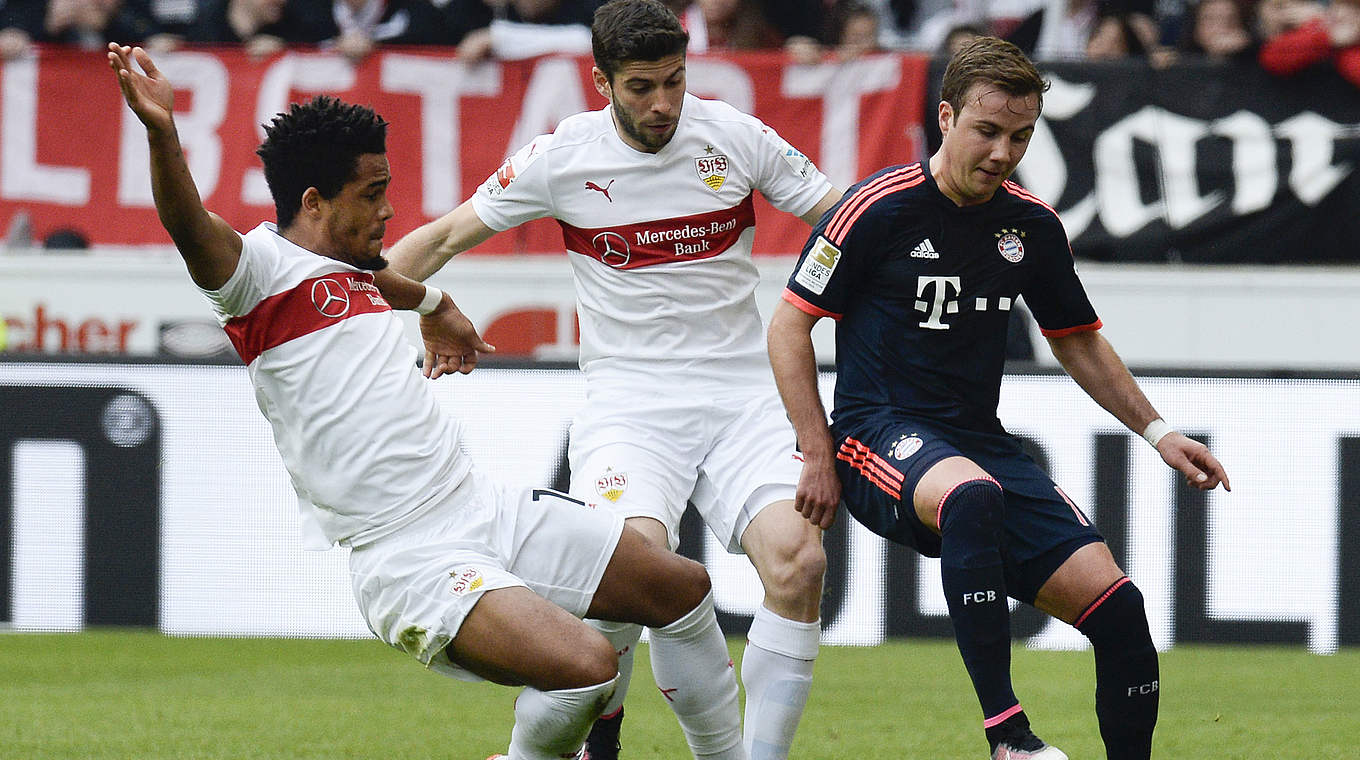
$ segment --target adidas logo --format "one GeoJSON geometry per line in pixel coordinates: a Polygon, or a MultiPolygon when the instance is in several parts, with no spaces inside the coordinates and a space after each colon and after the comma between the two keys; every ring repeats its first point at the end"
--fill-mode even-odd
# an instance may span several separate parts
{"type": "Polygon", "coordinates": [[[911,257],[927,259],[938,259],[939,255],[934,248],[932,242],[927,237],[910,252],[911,257]]]}

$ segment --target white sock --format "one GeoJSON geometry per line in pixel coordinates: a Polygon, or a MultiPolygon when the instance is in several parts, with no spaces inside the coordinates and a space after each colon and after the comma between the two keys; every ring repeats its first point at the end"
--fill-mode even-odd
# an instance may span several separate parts
{"type": "Polygon", "coordinates": [[[746,760],[742,744],[737,683],[725,639],[717,625],[711,592],[696,608],[665,628],[651,629],[650,652],[655,681],[675,713],[693,754],[701,760],[746,760]]]}
{"type": "Polygon", "coordinates": [[[592,725],[612,693],[616,678],[602,683],[582,688],[545,691],[525,687],[515,702],[515,723],[507,756],[514,760],[558,760],[580,750],[592,725]]]}
{"type": "Polygon", "coordinates": [[[602,633],[614,648],[618,656],[618,674],[614,694],[603,709],[602,716],[609,717],[613,715],[622,707],[630,684],[635,654],[642,631],[642,627],[635,624],[593,620],[584,621],[602,633]]]}
{"type": "Polygon", "coordinates": [[[743,655],[742,680],[746,693],[744,745],[750,760],[784,760],[788,757],[794,736],[808,699],[814,663],[820,643],[820,622],[802,622],[785,619],[762,606],[756,612],[748,636],[748,644],[743,655]]]}

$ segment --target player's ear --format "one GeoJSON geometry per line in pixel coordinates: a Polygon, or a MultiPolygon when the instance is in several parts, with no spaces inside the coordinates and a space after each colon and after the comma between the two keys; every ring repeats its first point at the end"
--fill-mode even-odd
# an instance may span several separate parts
{"type": "Polygon", "coordinates": [[[314,187],[308,187],[303,193],[300,206],[300,213],[315,216],[321,213],[325,200],[318,189],[314,187]]]}
{"type": "Polygon", "coordinates": [[[592,78],[597,91],[601,95],[607,99],[612,101],[612,92],[608,76],[598,67],[592,67],[592,78]]]}
{"type": "Polygon", "coordinates": [[[938,124],[942,137],[947,135],[953,125],[954,119],[953,107],[946,101],[942,100],[939,104],[938,109],[938,124]]]}

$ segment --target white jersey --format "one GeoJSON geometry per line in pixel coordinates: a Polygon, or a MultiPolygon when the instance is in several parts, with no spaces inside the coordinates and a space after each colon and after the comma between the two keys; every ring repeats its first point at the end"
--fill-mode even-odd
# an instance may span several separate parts
{"type": "Polygon", "coordinates": [[[298,495],[308,545],[358,545],[394,531],[446,497],[467,476],[471,461],[460,451],[461,425],[443,410],[414,364],[414,348],[406,341],[404,328],[373,284],[373,274],[297,246],[279,235],[274,224],[265,223],[243,236],[243,248],[235,272],[218,291],[203,291],[249,371],[260,409],[271,424],[275,441],[298,495]]]}
{"type": "Polygon", "coordinates": [[[749,377],[752,371],[769,374],[763,330],[753,293],[760,278],[751,258],[755,219],[752,192],[757,190],[779,210],[802,216],[833,187],[812,162],[757,119],[718,101],[703,100],[686,94],[674,137],[656,154],[641,152],[625,144],[616,131],[610,107],[569,117],[552,134],[540,136],[507,160],[472,196],[473,208],[484,223],[498,232],[543,216],[558,219],[573,268],[580,320],[581,366],[592,380],[612,378],[622,381],[636,370],[656,375],[682,371],[687,381],[749,377]]]}

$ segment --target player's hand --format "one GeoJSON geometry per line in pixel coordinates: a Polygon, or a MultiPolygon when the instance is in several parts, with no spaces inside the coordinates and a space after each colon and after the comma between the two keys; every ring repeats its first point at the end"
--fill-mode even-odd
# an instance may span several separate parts
{"type": "Polygon", "coordinates": [[[420,317],[420,328],[426,351],[423,373],[427,378],[436,379],[442,375],[455,373],[468,374],[475,368],[482,353],[491,353],[495,351],[495,347],[485,342],[469,319],[458,309],[446,293],[439,306],[432,313],[420,317]]]}
{"type": "Polygon", "coordinates": [[[794,501],[795,508],[805,519],[824,530],[828,529],[833,525],[840,502],[841,485],[832,462],[823,458],[808,457],[804,463],[794,501]]]}
{"type": "Polygon", "coordinates": [[[1226,473],[1222,465],[1204,444],[1189,438],[1179,432],[1173,431],[1166,435],[1158,442],[1157,450],[1167,464],[1182,473],[1186,478],[1187,484],[1201,490],[1211,490],[1221,483],[1225,490],[1230,491],[1231,487],[1226,473]]]}
{"type": "Polygon", "coordinates": [[[156,66],[148,54],[140,47],[121,46],[116,43],[109,43],[107,57],[127,104],[149,130],[167,130],[172,128],[173,91],[170,81],[156,66]],[[135,71],[132,65],[134,59],[142,72],[135,71]]]}

